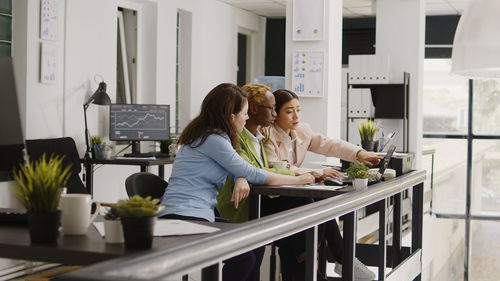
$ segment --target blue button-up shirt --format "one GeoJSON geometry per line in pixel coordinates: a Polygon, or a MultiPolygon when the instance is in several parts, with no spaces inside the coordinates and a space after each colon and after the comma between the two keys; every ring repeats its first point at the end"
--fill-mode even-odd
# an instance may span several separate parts
{"type": "Polygon", "coordinates": [[[161,202],[166,208],[158,215],[175,214],[185,216],[199,217],[213,222],[215,219],[214,212],[214,208],[216,204],[217,188],[224,185],[226,177],[229,176],[235,179],[241,177],[255,184],[263,184],[267,175],[267,171],[256,168],[251,165],[239,156],[232,146],[228,135],[221,136],[216,134],[211,134],[201,146],[193,148],[188,145],[184,145],[177,152],[168,186],[161,202]]]}

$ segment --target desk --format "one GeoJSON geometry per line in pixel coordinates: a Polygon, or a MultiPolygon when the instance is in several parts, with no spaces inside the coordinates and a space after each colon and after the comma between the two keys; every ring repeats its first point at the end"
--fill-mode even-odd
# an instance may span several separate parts
{"type": "MultiPolygon", "coordinates": [[[[117,244],[108,244],[93,226],[89,227],[86,235],[76,235],[72,236],[60,234],[57,244],[41,244],[31,245],[29,233],[27,226],[12,226],[0,225],[0,257],[7,258],[49,262],[76,265],[88,265],[135,253],[148,251],[131,250],[127,250],[123,243],[117,244]]],[[[200,234],[196,235],[175,236],[163,237],[154,237],[152,249],[155,250],[173,247],[192,241],[194,241],[207,234],[200,234]]],[[[208,225],[224,229],[234,227],[234,224],[226,223],[219,223],[197,222],[196,223],[208,225]]]]}
{"type": "Polygon", "coordinates": [[[159,176],[164,179],[164,164],[173,164],[175,157],[166,157],[162,158],[158,158],[154,160],[143,160],[131,158],[129,159],[94,159],[82,160],[84,163],[86,172],[85,185],[87,190],[89,194],[93,195],[93,166],[97,164],[108,165],[129,165],[140,166],[140,171],[145,173],[147,166],[152,166],[159,165],[159,176]]]}
{"type": "MultiPolygon", "coordinates": [[[[402,184],[407,180],[421,172],[413,171],[394,179],[372,185],[364,190],[354,190],[351,186],[335,190],[322,190],[305,187],[301,188],[295,187],[291,188],[276,186],[255,186],[251,187],[250,212],[252,217],[260,217],[260,195],[275,195],[320,198],[326,198],[351,194],[357,194],[361,197],[385,192],[384,190],[388,184],[401,182],[400,186],[394,189],[390,197],[375,201],[366,200],[365,206],[376,202],[379,207],[379,245],[373,245],[357,244],[356,226],[357,222],[356,210],[351,211],[344,215],[344,225],[343,232],[344,248],[342,274],[342,280],[353,281],[353,260],[356,252],[360,252],[359,260],[368,265],[379,267],[379,280],[400,280],[404,274],[415,274],[416,279],[420,280],[421,268],[423,212],[423,180],[402,184]],[[402,247],[402,192],[412,187],[412,247],[402,247]],[[393,242],[391,246],[386,245],[386,228],[387,224],[386,211],[386,202],[391,197],[394,202],[393,209],[393,242]],[[385,270],[387,266],[394,268],[387,277],[385,270]]],[[[317,266],[317,226],[306,230],[306,255],[313,258],[306,260],[306,278],[309,278],[315,274],[317,266]]]]}

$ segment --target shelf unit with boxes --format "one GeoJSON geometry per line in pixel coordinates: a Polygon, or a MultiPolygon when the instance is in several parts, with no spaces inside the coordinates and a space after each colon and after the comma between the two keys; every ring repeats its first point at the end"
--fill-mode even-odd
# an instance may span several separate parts
{"type": "Polygon", "coordinates": [[[409,73],[404,73],[402,83],[389,83],[388,75],[368,75],[348,72],[347,77],[347,113],[346,136],[347,141],[355,144],[360,145],[360,138],[358,130],[358,123],[368,118],[374,118],[375,121],[380,121],[381,129],[387,134],[391,132],[396,132],[392,144],[395,144],[398,152],[408,152],[409,144],[409,122],[408,117],[409,103],[409,81],[410,77],[409,73]]]}

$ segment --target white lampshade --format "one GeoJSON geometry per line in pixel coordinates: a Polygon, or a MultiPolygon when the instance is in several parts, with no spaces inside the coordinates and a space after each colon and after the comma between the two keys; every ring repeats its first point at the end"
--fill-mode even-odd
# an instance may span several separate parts
{"type": "Polygon", "coordinates": [[[472,0],[471,4],[464,12],[458,24],[454,40],[452,54],[452,73],[474,78],[500,78],[500,0],[472,0]]]}

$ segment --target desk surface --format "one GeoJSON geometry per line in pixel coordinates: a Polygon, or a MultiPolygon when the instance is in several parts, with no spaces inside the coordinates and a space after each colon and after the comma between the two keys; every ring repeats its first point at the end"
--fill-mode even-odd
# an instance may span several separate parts
{"type": "Polygon", "coordinates": [[[151,160],[139,159],[131,157],[132,158],[122,159],[123,158],[117,159],[104,159],[106,158],[98,159],[94,159],[92,158],[88,160],[89,165],[90,164],[102,164],[123,165],[133,165],[146,166],[159,165],[172,164],[174,161],[175,157],[164,157],[158,158],[151,160]]]}
{"type": "MultiPolygon", "coordinates": [[[[318,184],[317,187],[326,187],[325,189],[315,188],[311,188],[306,186],[302,187],[275,186],[252,186],[251,190],[251,194],[258,195],[275,195],[297,197],[325,198],[328,198],[354,191],[352,184],[340,189],[331,190],[326,186],[322,184],[318,184]]],[[[377,186],[381,184],[393,181],[397,178],[386,181],[384,181],[368,186],[369,189],[377,186]]]]}
{"type": "MultiPolygon", "coordinates": [[[[59,263],[78,265],[87,265],[107,260],[128,254],[137,253],[139,250],[126,250],[124,243],[114,244],[108,244],[93,226],[90,226],[86,235],[77,235],[73,236],[60,234],[57,244],[31,244],[29,233],[28,226],[0,225],[0,257],[18,259],[59,263]]],[[[201,237],[206,234],[160,237],[154,237],[153,242],[153,249],[161,249],[182,244],[201,237]]],[[[195,222],[202,224],[213,226],[222,229],[226,229],[234,226],[234,224],[226,223],[195,222]]]]}

